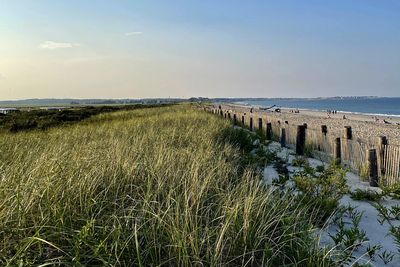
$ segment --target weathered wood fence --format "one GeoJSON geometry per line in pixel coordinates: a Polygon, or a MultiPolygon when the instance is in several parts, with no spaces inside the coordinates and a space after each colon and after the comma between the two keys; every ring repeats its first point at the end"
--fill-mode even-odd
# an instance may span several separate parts
{"type": "Polygon", "coordinates": [[[390,145],[386,137],[382,136],[378,137],[374,140],[363,140],[354,138],[351,126],[345,126],[340,134],[337,129],[331,130],[325,125],[322,125],[318,128],[313,128],[305,124],[292,124],[288,121],[283,121],[261,113],[256,113],[207,107],[203,109],[225,118],[233,120],[234,124],[238,124],[265,135],[267,140],[274,140],[280,142],[282,146],[288,146],[294,148],[297,154],[302,155],[309,152],[316,151],[322,152],[334,160],[343,164],[359,174],[363,179],[368,180],[372,186],[383,185],[391,185],[400,183],[400,146],[396,145],[390,145]]]}

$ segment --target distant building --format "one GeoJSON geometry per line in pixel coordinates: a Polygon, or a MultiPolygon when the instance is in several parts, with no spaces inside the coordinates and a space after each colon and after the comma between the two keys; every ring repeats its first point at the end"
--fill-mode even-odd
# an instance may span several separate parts
{"type": "Polygon", "coordinates": [[[60,111],[65,109],[69,109],[71,107],[42,107],[39,109],[44,110],[50,110],[48,111],[52,110],[56,110],[60,111]]]}
{"type": "Polygon", "coordinates": [[[16,108],[0,108],[0,113],[3,114],[7,114],[17,112],[21,111],[20,110],[16,108]]]}

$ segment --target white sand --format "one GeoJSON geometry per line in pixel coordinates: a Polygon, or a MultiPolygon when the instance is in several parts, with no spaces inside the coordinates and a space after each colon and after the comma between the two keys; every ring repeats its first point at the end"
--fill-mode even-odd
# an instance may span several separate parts
{"type": "MultiPolygon", "coordinates": [[[[365,231],[368,240],[352,252],[354,259],[345,266],[351,266],[357,262],[361,264],[367,263],[373,266],[387,266],[391,267],[400,266],[400,258],[395,241],[389,232],[390,226],[386,221],[381,225],[378,221],[379,217],[378,212],[371,202],[365,201],[358,201],[351,199],[347,193],[340,201],[340,205],[355,207],[355,210],[362,213],[362,216],[359,227],[365,231]],[[383,261],[377,255],[382,254],[385,250],[394,254],[394,258],[389,264],[385,265],[383,261]],[[381,247],[374,258],[370,259],[366,252],[367,246],[381,245],[381,247]]],[[[353,173],[348,172],[345,177],[350,190],[353,191],[357,189],[381,192],[380,188],[369,187],[369,183],[361,181],[360,177],[353,173]]],[[[319,230],[318,238],[321,246],[331,248],[335,245],[329,234],[334,235],[338,228],[335,224],[330,223],[323,229],[319,230]]],[[[293,157],[294,151],[287,148],[281,148],[279,143],[273,142],[266,148],[276,153],[278,157],[284,159],[288,157],[293,157]]],[[[266,183],[269,184],[280,175],[271,164],[264,169],[263,178],[266,183]]],[[[400,200],[389,199],[385,199],[380,202],[386,207],[390,207],[396,205],[400,205],[400,200]]],[[[314,167],[326,164],[321,161],[311,158],[307,158],[311,166],[314,167]]],[[[291,175],[300,170],[299,167],[291,166],[289,161],[288,169],[291,175]]],[[[286,185],[288,187],[294,187],[293,183],[290,178],[286,185]]],[[[350,219],[344,217],[343,220],[350,224],[350,219]]],[[[397,226],[400,222],[397,222],[397,226]]]]}
{"type": "MultiPolygon", "coordinates": [[[[320,129],[321,125],[327,125],[329,133],[340,134],[345,126],[351,126],[352,128],[354,138],[359,138],[365,140],[376,141],[377,137],[381,136],[385,136],[389,139],[389,144],[400,144],[400,117],[378,117],[379,121],[376,121],[374,117],[369,115],[341,113],[327,115],[329,114],[323,112],[307,110],[300,110],[299,113],[291,113],[289,109],[282,109],[280,113],[268,111],[261,111],[257,108],[253,108],[253,113],[260,114],[274,120],[287,121],[291,124],[299,125],[302,124],[307,123],[308,127],[316,129],[320,129]],[[384,119],[392,124],[387,124],[383,122],[384,119]],[[347,119],[342,119],[344,115],[347,119]]],[[[245,112],[249,115],[250,108],[245,106],[235,105],[232,104],[223,106],[224,109],[228,109],[235,110],[239,112],[245,112]]]]}

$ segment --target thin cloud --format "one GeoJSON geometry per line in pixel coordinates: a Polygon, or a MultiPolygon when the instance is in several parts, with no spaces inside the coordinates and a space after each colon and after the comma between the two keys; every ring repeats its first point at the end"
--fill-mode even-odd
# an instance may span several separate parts
{"type": "Polygon", "coordinates": [[[134,31],[132,32],[127,32],[126,31],[125,36],[128,36],[139,35],[143,33],[140,31],[134,31]]]}
{"type": "Polygon", "coordinates": [[[58,42],[50,41],[46,41],[39,45],[39,48],[44,49],[52,50],[59,49],[64,49],[68,48],[79,47],[80,45],[81,44],[73,43],[68,43],[58,42]]]}

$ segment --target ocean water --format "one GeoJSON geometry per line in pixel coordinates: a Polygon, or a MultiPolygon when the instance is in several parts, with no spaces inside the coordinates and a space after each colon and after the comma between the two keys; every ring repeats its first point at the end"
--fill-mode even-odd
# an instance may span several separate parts
{"type": "Polygon", "coordinates": [[[274,105],[278,107],[285,108],[303,109],[324,111],[329,110],[336,110],[339,112],[358,113],[372,115],[391,116],[400,117],[400,98],[346,98],[340,99],[336,98],[332,99],[278,99],[256,100],[251,100],[239,103],[254,106],[268,107],[274,105]]]}

